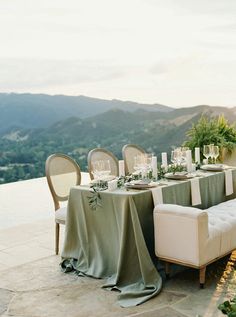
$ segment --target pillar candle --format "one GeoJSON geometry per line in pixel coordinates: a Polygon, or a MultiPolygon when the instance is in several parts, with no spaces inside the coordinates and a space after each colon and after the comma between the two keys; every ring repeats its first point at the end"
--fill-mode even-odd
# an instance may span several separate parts
{"type": "Polygon", "coordinates": [[[157,178],[157,158],[158,157],[154,156],[152,158],[152,168],[153,176],[156,180],[157,178]]]}
{"type": "Polygon", "coordinates": [[[187,150],[186,153],[186,158],[187,172],[190,173],[192,172],[192,154],[191,150],[187,150]]]}
{"type": "Polygon", "coordinates": [[[201,164],[200,163],[200,148],[199,147],[195,147],[195,163],[201,164]]]}
{"type": "Polygon", "coordinates": [[[125,176],[125,171],[124,160],[119,160],[119,177],[124,176],[125,176]]]}
{"type": "Polygon", "coordinates": [[[167,154],[168,153],[164,152],[161,154],[162,160],[162,165],[166,170],[168,166],[167,159],[167,154]]]}

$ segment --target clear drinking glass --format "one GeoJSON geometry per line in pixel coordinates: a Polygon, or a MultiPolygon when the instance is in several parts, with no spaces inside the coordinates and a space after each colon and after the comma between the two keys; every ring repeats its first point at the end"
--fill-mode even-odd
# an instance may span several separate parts
{"type": "Polygon", "coordinates": [[[182,147],[181,150],[181,159],[183,164],[186,164],[187,159],[186,155],[187,156],[186,154],[189,149],[189,147],[182,147]]]}
{"type": "Polygon", "coordinates": [[[102,161],[99,160],[97,161],[92,162],[93,171],[92,172],[94,176],[94,179],[99,181],[101,179],[102,173],[101,175],[102,167],[102,161]]]}
{"type": "Polygon", "coordinates": [[[210,158],[211,156],[213,163],[214,161],[214,144],[210,144],[209,146],[210,150],[210,158]]]}
{"type": "Polygon", "coordinates": [[[183,159],[182,155],[183,157],[183,154],[181,148],[177,148],[171,152],[171,160],[174,165],[181,165],[183,159]]]}
{"type": "Polygon", "coordinates": [[[153,154],[149,153],[148,153],[146,154],[145,155],[145,160],[146,168],[148,172],[152,170],[152,160],[153,154]]]}
{"type": "Polygon", "coordinates": [[[144,159],[143,160],[143,155],[136,155],[134,158],[134,168],[135,172],[139,174],[142,170],[143,163],[144,159]]]}
{"type": "Polygon", "coordinates": [[[211,156],[210,145],[204,145],[203,148],[203,154],[206,158],[208,162],[209,157],[211,156]]]}
{"type": "Polygon", "coordinates": [[[175,165],[177,163],[176,156],[176,151],[172,150],[174,151],[171,151],[171,162],[175,165]]]}
{"type": "Polygon", "coordinates": [[[103,160],[102,163],[101,171],[102,177],[102,179],[106,180],[107,178],[111,173],[111,171],[110,160],[103,160]]]}
{"type": "Polygon", "coordinates": [[[216,161],[219,155],[219,146],[214,146],[213,149],[213,157],[216,164],[216,161]]]}
{"type": "Polygon", "coordinates": [[[111,171],[110,162],[109,160],[100,160],[92,162],[93,170],[94,179],[99,181],[106,178],[106,177],[110,175],[111,171]]]}

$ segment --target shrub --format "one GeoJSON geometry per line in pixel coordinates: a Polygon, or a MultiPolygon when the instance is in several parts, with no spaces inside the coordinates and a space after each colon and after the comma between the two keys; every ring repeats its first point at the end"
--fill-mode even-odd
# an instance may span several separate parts
{"type": "Polygon", "coordinates": [[[222,115],[217,118],[210,118],[203,115],[196,124],[194,124],[190,130],[186,132],[187,139],[183,145],[189,147],[192,151],[196,147],[200,147],[201,151],[201,158],[203,158],[202,150],[204,145],[212,144],[220,146],[220,152],[222,155],[222,150],[224,147],[227,151],[232,152],[232,151],[236,145],[236,129],[234,125],[230,125],[223,115],[222,115]]]}

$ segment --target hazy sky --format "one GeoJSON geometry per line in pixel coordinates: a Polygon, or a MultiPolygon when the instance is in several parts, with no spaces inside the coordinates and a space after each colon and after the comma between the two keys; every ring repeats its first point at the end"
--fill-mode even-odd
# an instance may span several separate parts
{"type": "Polygon", "coordinates": [[[96,0],[0,0],[0,92],[39,92],[53,94],[84,95],[108,99],[118,99],[152,103],[160,103],[177,107],[201,104],[236,106],[236,0],[96,0]]]}

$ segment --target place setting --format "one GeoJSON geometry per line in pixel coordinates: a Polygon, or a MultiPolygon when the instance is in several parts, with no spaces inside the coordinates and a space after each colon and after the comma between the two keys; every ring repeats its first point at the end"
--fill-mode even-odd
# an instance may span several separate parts
{"type": "Polygon", "coordinates": [[[130,178],[131,179],[127,178],[124,183],[124,186],[127,190],[132,189],[138,189],[142,190],[152,188],[158,186],[157,179],[158,178],[157,171],[157,158],[153,155],[148,153],[146,154],[141,154],[134,156],[134,167],[133,165],[134,171],[130,178]]]}
{"type": "Polygon", "coordinates": [[[178,147],[171,151],[170,162],[168,163],[167,153],[163,152],[161,155],[161,164],[158,164],[156,156],[150,153],[139,153],[133,157],[133,172],[130,174],[126,174],[123,160],[118,160],[118,175],[113,175],[111,161],[108,159],[95,160],[92,164],[92,172],[93,178],[89,185],[92,190],[101,191],[112,191],[124,189],[128,191],[133,190],[146,190],[161,186],[173,185],[179,182],[190,181],[197,177],[205,177],[212,174],[212,173],[225,171],[231,169],[227,165],[218,163],[217,160],[219,156],[219,147],[212,144],[208,145],[204,145],[202,149],[202,155],[206,158],[201,161],[201,155],[200,148],[196,147],[194,150],[194,161],[192,155],[192,151],[187,147],[178,147]]]}

